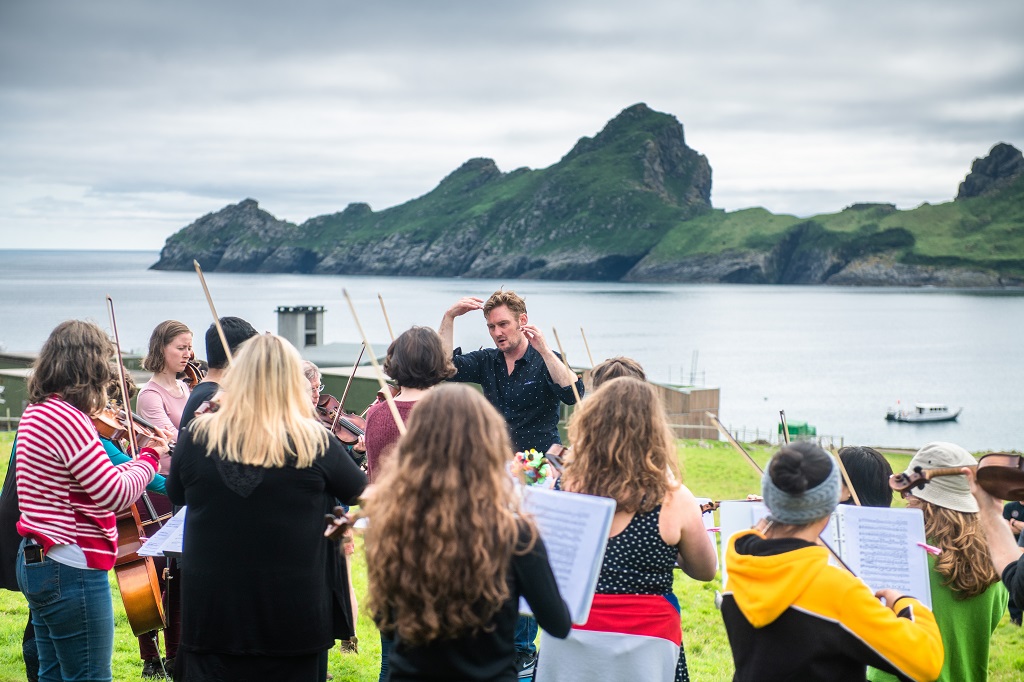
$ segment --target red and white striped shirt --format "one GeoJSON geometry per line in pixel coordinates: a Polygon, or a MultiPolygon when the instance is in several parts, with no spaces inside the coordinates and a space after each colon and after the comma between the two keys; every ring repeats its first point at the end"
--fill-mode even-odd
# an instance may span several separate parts
{"type": "Polygon", "coordinates": [[[159,464],[154,451],[145,448],[138,459],[116,466],[112,464],[89,417],[55,395],[40,403],[29,405],[21,418],[18,431],[16,463],[16,482],[21,515],[16,527],[21,535],[35,539],[47,551],[55,544],[75,544],[82,548],[89,568],[108,570],[115,564],[117,549],[116,512],[127,508],[139,497],[156,472],[159,464]]]}

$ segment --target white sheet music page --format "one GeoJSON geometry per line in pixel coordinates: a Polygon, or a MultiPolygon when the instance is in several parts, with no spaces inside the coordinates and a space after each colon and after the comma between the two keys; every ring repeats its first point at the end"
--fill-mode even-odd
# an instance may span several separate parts
{"type": "Polygon", "coordinates": [[[187,507],[183,507],[150,538],[142,546],[137,553],[141,556],[165,556],[165,552],[174,556],[180,556],[182,552],[184,522],[187,507]]]}
{"type": "Polygon", "coordinates": [[[751,528],[761,519],[768,515],[768,510],[764,503],[759,501],[737,500],[721,501],[719,509],[719,520],[721,544],[719,564],[721,568],[723,587],[727,581],[727,567],[725,559],[729,541],[734,534],[751,528]]]}
{"type": "Polygon", "coordinates": [[[916,509],[886,508],[840,505],[834,519],[839,528],[840,544],[839,552],[845,564],[873,590],[889,588],[918,599],[930,609],[932,607],[927,553],[918,543],[926,543],[922,511],[916,509]]]}
{"type": "MultiPolygon", "coordinates": [[[[535,519],[546,548],[550,565],[562,596],[568,606],[573,623],[581,624],[587,621],[604,556],[616,504],[613,499],[539,488],[525,487],[523,491],[522,509],[535,519]]],[[[520,599],[520,612],[531,613],[525,600],[520,599]]]]}

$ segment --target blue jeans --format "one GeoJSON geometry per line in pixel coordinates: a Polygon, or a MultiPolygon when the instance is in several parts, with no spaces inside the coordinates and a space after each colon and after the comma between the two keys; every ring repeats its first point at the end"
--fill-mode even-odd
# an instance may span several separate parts
{"type": "Polygon", "coordinates": [[[537,649],[535,643],[538,632],[538,625],[536,619],[532,616],[520,614],[516,623],[515,638],[515,648],[516,652],[524,652],[535,653],[537,649]]]}
{"type": "Polygon", "coordinates": [[[109,682],[112,678],[111,666],[113,649],[114,621],[107,571],[72,568],[45,557],[40,563],[25,564],[23,540],[17,556],[18,583],[30,606],[39,660],[39,681],[44,682],[109,682]]]}

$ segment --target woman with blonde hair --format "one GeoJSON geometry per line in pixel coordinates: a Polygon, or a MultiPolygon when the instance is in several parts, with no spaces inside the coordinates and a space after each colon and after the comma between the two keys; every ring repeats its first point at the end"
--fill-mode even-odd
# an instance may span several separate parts
{"type": "MultiPolygon", "coordinates": [[[[941,549],[940,555],[929,557],[931,591],[933,610],[943,641],[945,657],[939,680],[950,682],[971,682],[987,680],[990,639],[1006,608],[1009,595],[993,565],[986,536],[978,516],[979,508],[965,475],[934,477],[923,488],[903,493],[909,507],[923,510],[927,541],[941,549]]],[[[921,447],[908,465],[907,472],[949,467],[962,467],[976,464],[974,457],[963,448],[952,443],[934,442],[921,447]]],[[[890,675],[872,669],[867,677],[874,681],[896,679],[890,675]]]]}
{"type": "Polygon", "coordinates": [[[703,525],[699,506],[691,492],[681,483],[674,438],[658,396],[650,385],[633,377],[619,377],[602,384],[574,413],[569,426],[569,438],[573,445],[573,457],[562,478],[563,490],[612,498],[618,503],[588,623],[575,627],[564,643],[542,636],[537,681],[592,679],[688,680],[682,641],[679,604],[672,591],[673,569],[678,565],[691,579],[712,581],[717,567],[716,551],[703,525]]]}
{"type": "Polygon", "coordinates": [[[543,543],[533,523],[519,514],[514,485],[505,468],[513,450],[502,417],[477,390],[453,383],[431,389],[411,412],[407,433],[399,441],[392,465],[384,470],[364,508],[371,521],[366,537],[370,606],[381,630],[395,639],[389,655],[389,680],[515,680],[514,637],[520,595],[527,599],[541,627],[556,637],[567,635],[571,619],[556,585],[543,543]]]}
{"type": "Polygon", "coordinates": [[[311,681],[326,678],[326,652],[333,645],[331,589],[326,552],[339,550],[323,537],[324,517],[336,499],[355,504],[367,481],[336,438],[315,420],[298,352],[285,340],[269,334],[253,337],[242,346],[224,380],[219,410],[196,417],[180,434],[166,488],[173,502],[189,506],[183,551],[182,636],[174,679],[230,681],[256,679],[311,681]]]}

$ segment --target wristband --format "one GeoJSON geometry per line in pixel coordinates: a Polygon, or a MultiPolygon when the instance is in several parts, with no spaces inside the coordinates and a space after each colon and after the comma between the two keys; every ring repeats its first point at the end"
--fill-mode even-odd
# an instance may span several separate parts
{"type": "Polygon", "coordinates": [[[150,462],[153,465],[154,469],[158,471],[160,465],[158,453],[154,448],[144,447],[140,449],[139,455],[139,459],[150,462]]]}

